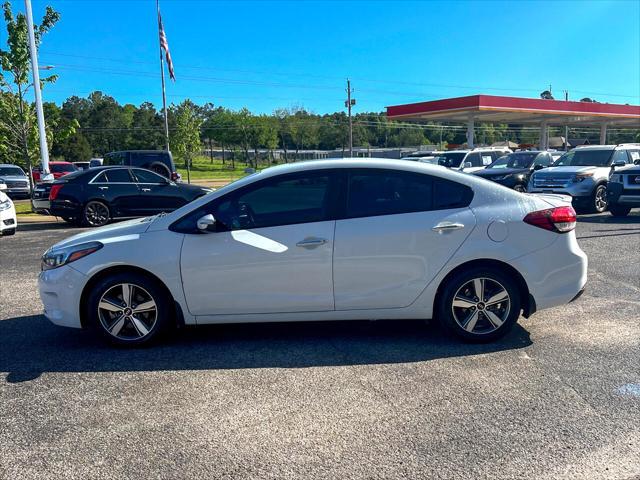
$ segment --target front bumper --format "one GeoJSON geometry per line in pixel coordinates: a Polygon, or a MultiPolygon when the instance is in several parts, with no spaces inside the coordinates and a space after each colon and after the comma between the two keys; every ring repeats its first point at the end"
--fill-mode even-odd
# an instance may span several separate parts
{"type": "Polygon", "coordinates": [[[29,198],[30,196],[30,191],[29,187],[21,187],[19,188],[8,188],[8,189],[4,191],[10,198],[29,198]]]}
{"type": "Polygon", "coordinates": [[[65,265],[54,269],[42,271],[38,278],[38,287],[41,299],[44,306],[44,314],[54,324],[67,327],[82,328],[80,317],[80,297],[87,279],[85,275],[79,272],[68,265],[65,265]]]}
{"type": "Polygon", "coordinates": [[[14,206],[6,210],[0,211],[0,232],[7,230],[12,230],[17,228],[17,218],[14,206]]]}

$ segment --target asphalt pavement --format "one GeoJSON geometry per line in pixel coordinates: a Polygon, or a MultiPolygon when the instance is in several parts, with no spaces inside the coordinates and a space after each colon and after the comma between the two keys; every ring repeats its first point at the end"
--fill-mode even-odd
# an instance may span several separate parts
{"type": "Polygon", "coordinates": [[[52,326],[42,315],[36,285],[40,256],[49,245],[78,231],[63,224],[24,224],[15,236],[0,238],[0,479],[199,478],[252,478],[357,479],[372,478],[469,479],[498,478],[557,479],[640,479],[640,211],[633,215],[621,220],[605,215],[581,216],[576,233],[590,260],[587,292],[573,304],[541,312],[521,322],[505,339],[490,345],[463,345],[420,321],[333,322],[219,326],[185,329],[161,346],[137,350],[111,349],[86,332],[52,326]]]}

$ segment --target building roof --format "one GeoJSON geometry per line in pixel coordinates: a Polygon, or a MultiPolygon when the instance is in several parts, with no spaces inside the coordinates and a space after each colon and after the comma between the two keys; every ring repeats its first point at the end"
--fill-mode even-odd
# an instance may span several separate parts
{"type": "Polygon", "coordinates": [[[545,120],[550,124],[596,126],[606,123],[608,125],[627,126],[640,128],[640,106],[615,104],[538,99],[484,95],[469,96],[385,107],[389,119],[467,122],[471,117],[480,122],[501,123],[538,124],[545,120]]]}

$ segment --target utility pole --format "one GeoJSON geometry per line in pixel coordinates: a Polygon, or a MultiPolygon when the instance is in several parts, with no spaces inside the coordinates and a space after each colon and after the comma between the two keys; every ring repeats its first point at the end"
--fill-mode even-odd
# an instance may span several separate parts
{"type": "Polygon", "coordinates": [[[347,79],[347,90],[346,88],[347,96],[347,100],[345,101],[345,105],[348,110],[349,132],[349,156],[353,158],[353,141],[352,118],[352,106],[356,105],[356,100],[351,98],[351,94],[353,91],[351,88],[349,79],[347,79]]]}
{"type": "MultiPolygon", "coordinates": [[[[565,152],[568,151],[568,125],[565,125],[565,137],[564,148],[565,152]]],[[[566,90],[564,91],[565,95],[565,101],[568,101],[569,99],[569,94],[568,90],[566,90]]]]}
{"type": "Polygon", "coordinates": [[[49,170],[49,159],[44,117],[40,85],[39,70],[38,65],[36,44],[35,40],[31,0],[25,0],[25,10],[27,23],[29,47],[32,67],[33,83],[35,98],[41,157],[41,180],[44,181],[52,180],[49,170]]]}

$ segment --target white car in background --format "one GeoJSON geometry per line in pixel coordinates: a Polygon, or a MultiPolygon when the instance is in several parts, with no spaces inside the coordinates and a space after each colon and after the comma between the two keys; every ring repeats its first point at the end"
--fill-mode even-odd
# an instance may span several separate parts
{"type": "Polygon", "coordinates": [[[15,207],[12,201],[4,192],[7,188],[6,184],[0,184],[0,235],[6,236],[15,234],[17,226],[17,219],[15,207]]]}
{"type": "Polygon", "coordinates": [[[436,159],[438,165],[453,169],[470,173],[481,170],[485,168],[499,158],[509,153],[513,153],[511,149],[504,147],[479,147],[471,150],[452,150],[444,152],[440,152],[436,159]]]}
{"type": "Polygon", "coordinates": [[[343,159],[301,162],[269,168],[228,185],[169,214],[125,222],[82,233],[54,245],[43,255],[39,289],[46,316],[55,324],[71,327],[93,327],[114,344],[137,345],[150,342],[177,324],[236,323],[329,320],[436,318],[451,332],[468,341],[491,341],[503,336],[523,313],[526,318],[537,310],[569,303],[581,293],[587,280],[587,257],[578,246],[574,232],[576,213],[560,196],[526,195],[476,177],[437,166],[392,160],[343,159]]]}

